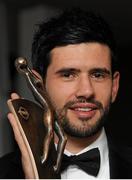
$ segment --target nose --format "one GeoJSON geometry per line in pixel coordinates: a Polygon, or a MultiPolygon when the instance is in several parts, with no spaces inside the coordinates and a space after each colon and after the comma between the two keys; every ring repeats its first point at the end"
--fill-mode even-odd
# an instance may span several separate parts
{"type": "Polygon", "coordinates": [[[76,90],[76,98],[78,98],[82,97],[88,99],[93,97],[94,95],[94,88],[91,80],[89,76],[88,78],[88,75],[81,77],[78,82],[76,90]]]}

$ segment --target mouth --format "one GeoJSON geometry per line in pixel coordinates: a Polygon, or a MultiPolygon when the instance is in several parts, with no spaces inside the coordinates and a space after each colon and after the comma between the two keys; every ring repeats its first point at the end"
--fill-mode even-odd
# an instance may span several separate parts
{"type": "Polygon", "coordinates": [[[93,116],[94,118],[94,114],[95,115],[98,108],[95,104],[83,103],[78,103],[80,104],[76,104],[69,108],[79,119],[87,119],[87,120],[92,118],[93,116]]]}

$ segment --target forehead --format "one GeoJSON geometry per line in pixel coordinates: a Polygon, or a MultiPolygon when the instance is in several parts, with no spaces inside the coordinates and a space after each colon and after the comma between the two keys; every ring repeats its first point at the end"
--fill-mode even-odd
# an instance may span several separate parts
{"type": "Polygon", "coordinates": [[[66,67],[80,68],[83,67],[87,68],[91,66],[91,67],[95,66],[96,67],[104,67],[111,68],[111,55],[110,50],[108,46],[103,44],[93,42],[91,43],[84,43],[72,45],[63,46],[61,47],[57,47],[52,50],[50,54],[51,58],[51,62],[50,66],[58,68],[63,66],[66,67]]]}

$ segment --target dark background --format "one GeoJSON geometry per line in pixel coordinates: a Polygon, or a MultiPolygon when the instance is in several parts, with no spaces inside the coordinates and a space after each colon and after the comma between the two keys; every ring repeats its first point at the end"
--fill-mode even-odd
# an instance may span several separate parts
{"type": "Polygon", "coordinates": [[[109,133],[113,136],[119,141],[132,147],[131,135],[132,137],[132,128],[131,123],[132,119],[131,117],[132,109],[131,111],[132,89],[131,80],[132,74],[131,66],[132,56],[132,15],[132,0],[126,0],[124,1],[118,0],[65,0],[67,1],[61,0],[28,0],[24,1],[14,0],[3,0],[4,5],[5,4],[7,16],[7,20],[8,44],[8,53],[10,70],[11,82],[11,86],[9,89],[8,94],[14,88],[14,84],[13,77],[16,76],[15,71],[12,65],[14,58],[18,56],[18,31],[17,27],[18,21],[18,15],[20,11],[27,8],[39,5],[43,6],[47,5],[50,7],[55,7],[61,10],[65,8],[69,8],[73,6],[78,6],[86,10],[92,10],[102,15],[108,22],[110,24],[115,35],[115,38],[117,42],[118,52],[118,58],[120,62],[120,66],[121,77],[119,93],[117,99],[117,101],[113,104],[109,119],[107,126],[109,133]]]}

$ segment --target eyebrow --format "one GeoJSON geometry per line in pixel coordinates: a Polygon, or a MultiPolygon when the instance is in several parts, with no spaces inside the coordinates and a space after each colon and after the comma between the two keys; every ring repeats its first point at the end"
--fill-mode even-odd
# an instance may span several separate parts
{"type": "Polygon", "coordinates": [[[94,68],[90,70],[90,73],[98,72],[106,74],[111,75],[111,71],[106,68],[94,68]]]}
{"type": "Polygon", "coordinates": [[[67,72],[71,72],[78,73],[81,71],[79,69],[71,68],[63,68],[61,69],[56,71],[55,74],[59,74],[67,72]]]}
{"type": "MultiPolygon", "coordinates": [[[[80,72],[80,70],[79,69],[71,68],[61,68],[61,69],[56,71],[55,73],[57,73],[57,74],[62,72],[69,71],[75,71],[80,72]]],[[[106,69],[108,68],[104,68],[98,67],[100,68],[93,68],[89,71],[99,71],[97,72],[101,71],[99,72],[104,72],[108,74],[111,74],[110,70],[106,69]]]]}

